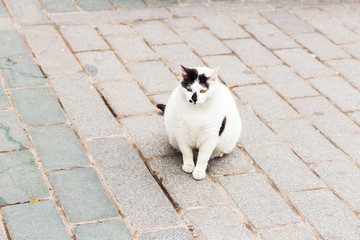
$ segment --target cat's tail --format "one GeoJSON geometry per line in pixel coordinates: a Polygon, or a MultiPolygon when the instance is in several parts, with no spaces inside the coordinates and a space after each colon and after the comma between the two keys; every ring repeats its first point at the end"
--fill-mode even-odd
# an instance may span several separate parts
{"type": "Polygon", "coordinates": [[[164,104],[158,104],[156,105],[158,109],[160,109],[164,114],[166,106],[165,104],[164,104]]]}

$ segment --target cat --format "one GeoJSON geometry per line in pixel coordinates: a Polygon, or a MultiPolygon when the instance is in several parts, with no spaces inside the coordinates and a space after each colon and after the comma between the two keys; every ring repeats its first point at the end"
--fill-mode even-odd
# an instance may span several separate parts
{"type": "Polygon", "coordinates": [[[206,170],[209,159],[222,156],[232,151],[236,145],[241,133],[241,119],[234,99],[229,89],[218,80],[218,68],[212,69],[205,67],[187,68],[181,65],[182,78],[180,83],[173,91],[166,105],[162,104],[156,106],[164,112],[164,118],[165,128],[168,135],[170,144],[182,153],[183,159],[183,163],[182,170],[188,173],[192,173],[193,179],[200,180],[206,177],[206,170]],[[193,151],[198,149],[198,158],[195,166],[193,159],[193,151]]]}

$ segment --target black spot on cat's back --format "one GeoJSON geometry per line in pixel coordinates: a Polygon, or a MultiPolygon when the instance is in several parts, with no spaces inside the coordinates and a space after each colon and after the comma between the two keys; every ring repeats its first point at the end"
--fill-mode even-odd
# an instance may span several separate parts
{"type": "Polygon", "coordinates": [[[219,132],[219,135],[220,137],[223,132],[225,128],[226,122],[226,117],[224,117],[224,118],[221,125],[219,132]]]}

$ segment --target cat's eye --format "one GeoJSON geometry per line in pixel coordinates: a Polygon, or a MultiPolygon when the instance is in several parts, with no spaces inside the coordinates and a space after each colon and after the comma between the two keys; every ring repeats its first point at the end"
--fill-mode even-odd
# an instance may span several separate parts
{"type": "Polygon", "coordinates": [[[192,92],[192,89],[190,88],[186,90],[188,90],[188,92],[192,92]]]}
{"type": "Polygon", "coordinates": [[[200,93],[205,93],[207,91],[205,90],[200,90],[200,93]]]}

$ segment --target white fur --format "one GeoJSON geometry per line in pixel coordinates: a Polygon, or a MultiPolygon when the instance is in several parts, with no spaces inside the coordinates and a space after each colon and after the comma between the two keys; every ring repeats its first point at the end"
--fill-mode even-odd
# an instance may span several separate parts
{"type": "Polygon", "coordinates": [[[212,76],[208,81],[210,86],[208,91],[200,94],[200,90],[205,88],[196,81],[192,86],[192,92],[189,92],[180,85],[173,91],[167,104],[164,116],[165,120],[165,126],[171,146],[182,152],[183,158],[183,164],[182,168],[186,173],[191,173],[195,179],[199,180],[205,178],[208,159],[215,157],[220,157],[225,153],[230,153],[235,146],[240,136],[241,128],[241,119],[234,99],[229,89],[220,82],[217,78],[217,69],[201,68],[197,68],[199,74],[203,73],[207,76],[212,76]],[[195,104],[188,102],[195,91],[199,100],[195,104]],[[226,124],[223,133],[219,137],[219,131],[224,117],[226,117],[226,124]],[[196,167],[194,166],[193,153],[195,149],[199,149],[196,167]]]}

